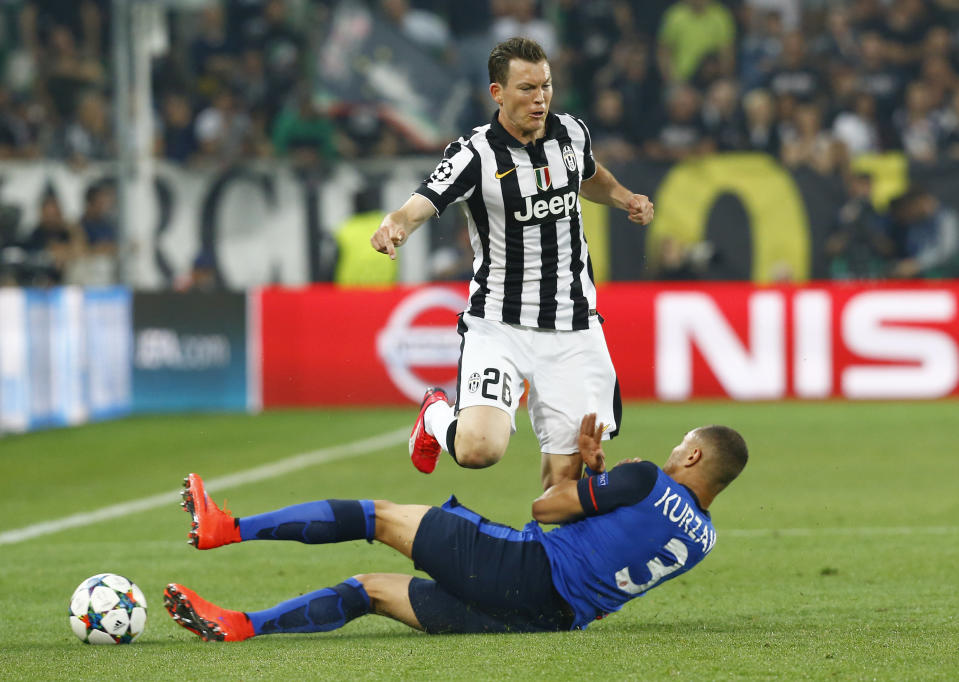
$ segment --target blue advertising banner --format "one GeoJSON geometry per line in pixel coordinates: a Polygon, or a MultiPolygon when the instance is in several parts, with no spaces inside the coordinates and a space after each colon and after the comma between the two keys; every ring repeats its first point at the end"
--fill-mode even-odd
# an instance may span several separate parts
{"type": "Polygon", "coordinates": [[[140,412],[161,412],[199,410],[246,410],[248,406],[247,327],[247,295],[239,293],[135,293],[133,307],[134,352],[133,361],[133,410],[140,412]]]}
{"type": "Polygon", "coordinates": [[[120,416],[129,412],[131,403],[131,296],[126,289],[118,287],[84,290],[76,286],[45,289],[4,289],[0,295],[0,431],[22,432],[42,428],[79,424],[90,420],[120,416]]]}

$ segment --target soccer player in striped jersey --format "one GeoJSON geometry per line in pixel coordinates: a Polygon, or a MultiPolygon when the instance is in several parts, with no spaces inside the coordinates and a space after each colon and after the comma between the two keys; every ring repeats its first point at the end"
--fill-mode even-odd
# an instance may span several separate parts
{"type": "Polygon", "coordinates": [[[370,240],[373,248],[396,259],[396,250],[425,221],[457,202],[466,214],[475,261],[467,306],[459,320],[458,331],[462,339],[455,405],[450,405],[444,390],[428,389],[410,439],[410,456],[419,471],[432,472],[443,449],[461,466],[472,468],[488,467],[502,458],[515,427],[515,413],[525,380],[529,382],[528,410],[540,445],[543,487],[581,476],[581,459],[576,451],[579,415],[594,411],[608,427],[605,439],[618,434],[621,416],[619,389],[596,307],[596,289],[582,224],[580,197],[627,211],[629,220],[646,226],[654,218],[652,201],[623,187],[592,155],[588,128],[572,115],[551,113],[552,85],[550,67],[542,48],[532,40],[514,37],[494,47],[489,57],[490,95],[499,107],[490,123],[451,143],[434,171],[401,208],[388,214],[370,240]]]}
{"type": "Polygon", "coordinates": [[[220,608],[177,582],[167,586],[163,600],[175,622],[207,640],[237,641],[264,634],[330,631],[370,612],[386,616],[428,633],[535,632],[582,629],[658,585],[691,569],[713,549],[717,537],[708,508],[714,499],[743,470],[748,458],[747,444],[735,430],[724,426],[707,426],[689,431],[661,468],[650,462],[630,458],[607,472],[601,444],[603,427],[592,413],[581,420],[577,442],[583,458],[595,474],[576,481],[566,480],[549,489],[532,504],[533,519],[521,531],[489,521],[452,498],[441,507],[399,504],[383,500],[320,500],[238,519],[217,507],[206,493],[199,475],[188,475],[183,505],[193,517],[190,542],[199,549],[210,549],[235,542],[283,540],[313,544],[365,540],[384,543],[414,561],[431,579],[392,573],[372,573],[353,576],[336,585],[304,594],[263,610],[245,612],[220,608]],[[538,523],[565,524],[545,532],[538,523]]]}

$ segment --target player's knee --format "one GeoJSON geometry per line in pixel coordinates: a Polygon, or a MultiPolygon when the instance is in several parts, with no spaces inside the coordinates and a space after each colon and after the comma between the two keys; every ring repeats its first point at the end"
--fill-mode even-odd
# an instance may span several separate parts
{"type": "Polygon", "coordinates": [[[462,466],[469,468],[481,468],[490,466],[500,460],[505,452],[509,438],[508,432],[504,436],[499,434],[491,433],[481,429],[471,428],[464,428],[461,424],[456,433],[455,448],[456,461],[462,466]]]}
{"type": "Polygon", "coordinates": [[[398,505],[392,501],[381,499],[373,500],[374,508],[374,513],[378,515],[382,513],[388,512],[393,509],[398,505]]]}
{"type": "Polygon", "coordinates": [[[358,574],[351,577],[360,583],[363,587],[367,594],[371,599],[375,598],[373,593],[378,593],[381,588],[381,582],[377,579],[379,574],[358,574]]]}

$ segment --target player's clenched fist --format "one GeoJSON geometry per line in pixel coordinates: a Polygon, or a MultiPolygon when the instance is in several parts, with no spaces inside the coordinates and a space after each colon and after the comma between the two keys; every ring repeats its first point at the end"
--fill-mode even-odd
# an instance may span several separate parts
{"type": "Polygon", "coordinates": [[[652,220],[654,216],[654,204],[647,196],[634,193],[627,203],[628,219],[633,222],[643,225],[648,225],[652,220]]]}
{"type": "Polygon", "coordinates": [[[381,225],[372,236],[370,241],[373,248],[379,252],[388,254],[392,260],[396,260],[396,247],[401,246],[406,240],[408,236],[406,229],[394,222],[389,214],[383,221],[381,225]]]}

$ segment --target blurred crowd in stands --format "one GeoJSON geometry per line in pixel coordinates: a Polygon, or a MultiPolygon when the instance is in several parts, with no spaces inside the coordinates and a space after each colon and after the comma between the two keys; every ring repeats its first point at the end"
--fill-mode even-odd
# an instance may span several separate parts
{"type": "MultiPolygon", "coordinates": [[[[487,91],[486,58],[493,43],[517,34],[540,41],[550,58],[555,82],[554,109],[580,114],[589,124],[597,157],[604,162],[673,161],[723,151],[763,151],[778,157],[785,166],[826,176],[848,187],[848,197],[827,247],[836,277],[914,276],[936,272],[959,258],[957,216],[922,188],[912,188],[880,213],[869,201],[869,178],[855,171],[850,160],[862,153],[899,150],[917,164],[959,160],[959,0],[365,0],[355,1],[467,86],[469,94],[454,135],[488,121],[493,109],[487,91]]],[[[222,0],[167,9],[170,49],[153,61],[157,157],[184,164],[216,167],[251,158],[287,158],[304,167],[327,167],[338,160],[391,157],[427,151],[367,100],[335,101],[323,97],[315,66],[339,3],[334,0],[222,0]]],[[[56,158],[75,165],[115,157],[111,100],[111,0],[0,0],[0,159],[56,158]]],[[[107,207],[99,217],[65,220],[53,196],[44,205],[40,225],[22,248],[47,250],[56,264],[78,249],[115,250],[116,230],[107,207]]],[[[704,248],[665,253],[662,261],[676,266],[661,276],[695,277],[704,248]]],[[[112,207],[112,188],[104,187],[87,202],[112,207]]]]}

